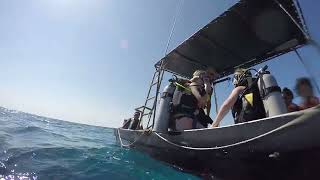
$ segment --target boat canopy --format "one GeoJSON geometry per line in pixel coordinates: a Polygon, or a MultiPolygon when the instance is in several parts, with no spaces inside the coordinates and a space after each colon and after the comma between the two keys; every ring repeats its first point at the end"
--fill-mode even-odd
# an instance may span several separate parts
{"type": "Polygon", "coordinates": [[[191,77],[193,72],[198,69],[204,69],[208,67],[214,68],[222,77],[233,73],[234,69],[238,67],[247,68],[263,62],[295,49],[307,43],[306,28],[303,21],[303,18],[298,5],[294,0],[241,0],[221,15],[212,21],[185,41],[180,45],[169,53],[156,64],[157,67],[161,66],[165,70],[179,75],[185,77],[191,77]]]}

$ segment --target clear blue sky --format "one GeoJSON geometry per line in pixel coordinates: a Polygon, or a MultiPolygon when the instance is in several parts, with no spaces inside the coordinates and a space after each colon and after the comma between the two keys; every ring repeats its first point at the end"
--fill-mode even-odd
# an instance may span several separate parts
{"type": "MultiPolygon", "coordinates": [[[[36,114],[77,122],[96,125],[116,127],[122,123],[122,119],[129,116],[133,113],[133,109],[143,103],[153,71],[153,64],[163,57],[173,18],[178,0],[164,0],[160,1],[152,0],[33,0],[26,1],[20,0],[2,0],[0,4],[0,61],[1,65],[0,78],[0,105],[6,107],[36,114]]],[[[236,2],[236,0],[186,0],[184,4],[170,45],[170,49],[174,48],[211,20],[236,2]]],[[[291,53],[268,63],[275,75],[281,75],[278,79],[280,85],[292,88],[296,77],[306,75],[305,71],[301,69],[296,57],[291,53]]],[[[301,3],[312,36],[320,42],[319,24],[318,1],[306,0],[301,3]]],[[[319,83],[319,53],[313,47],[306,47],[301,50],[309,65],[318,78],[319,83]]],[[[225,83],[218,88],[219,104],[226,96],[226,88],[231,91],[232,86],[225,83]]],[[[231,123],[230,119],[223,123],[231,123]]]]}

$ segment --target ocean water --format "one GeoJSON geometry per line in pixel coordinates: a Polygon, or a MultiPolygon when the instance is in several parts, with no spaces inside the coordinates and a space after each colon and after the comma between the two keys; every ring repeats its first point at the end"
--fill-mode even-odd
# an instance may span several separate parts
{"type": "Polygon", "coordinates": [[[0,108],[0,179],[65,179],[133,179],[198,179],[197,177],[180,172],[165,164],[155,160],[139,152],[121,148],[116,144],[112,129],[85,125],[67,122],[34,115],[26,113],[0,108]]]}

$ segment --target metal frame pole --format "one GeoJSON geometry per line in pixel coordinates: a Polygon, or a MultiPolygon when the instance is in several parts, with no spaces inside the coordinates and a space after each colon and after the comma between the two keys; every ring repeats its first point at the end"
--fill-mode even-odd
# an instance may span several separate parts
{"type": "Polygon", "coordinates": [[[213,87],[213,91],[214,97],[215,106],[216,116],[218,113],[218,109],[219,111],[218,105],[216,92],[215,85],[213,85],[212,89],[213,87]]]}

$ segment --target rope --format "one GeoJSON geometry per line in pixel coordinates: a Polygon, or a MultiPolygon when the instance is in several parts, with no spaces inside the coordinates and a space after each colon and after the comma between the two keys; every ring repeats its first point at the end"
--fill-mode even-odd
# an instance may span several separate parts
{"type": "MultiPolygon", "coordinates": [[[[310,113],[306,114],[304,114],[296,119],[290,122],[275,129],[261,135],[242,141],[238,142],[228,145],[212,147],[192,147],[178,144],[171,141],[162,136],[156,132],[154,132],[155,135],[167,143],[176,147],[185,149],[190,150],[197,150],[201,151],[210,150],[219,150],[236,146],[248,143],[253,141],[259,139],[276,132],[291,126],[295,125],[308,118],[309,115],[310,117],[310,113]]],[[[314,113],[313,111],[312,115],[314,113]]]]}
{"type": "MultiPolygon", "coordinates": [[[[176,8],[176,13],[173,18],[173,22],[171,30],[169,36],[166,46],[164,54],[164,58],[168,53],[169,46],[171,42],[171,41],[175,28],[177,20],[179,16],[182,11],[183,3],[184,5],[184,0],[180,0],[176,8]]],[[[160,69],[162,69],[167,65],[163,63],[163,59],[160,66],[160,69]]]]}
{"type": "MultiPolygon", "coordinates": [[[[156,115],[156,110],[157,106],[156,105],[158,98],[158,94],[160,90],[162,79],[163,81],[164,72],[164,68],[166,64],[165,65],[163,59],[160,63],[160,68],[156,70],[159,71],[159,75],[157,85],[156,93],[156,97],[153,106],[154,106],[152,128],[153,128],[156,115]]],[[[164,54],[166,56],[168,52],[169,46],[174,32],[176,24],[178,18],[177,18],[180,14],[184,0],[180,0],[179,3],[176,8],[176,13],[174,16],[172,27],[170,32],[168,40],[166,46],[164,54]]]]}
{"type": "Polygon", "coordinates": [[[176,8],[176,14],[174,16],[173,23],[169,36],[166,46],[165,51],[165,55],[166,57],[167,53],[172,37],[175,29],[176,21],[177,23],[177,18],[180,14],[184,0],[180,0],[179,3],[176,8]]]}

